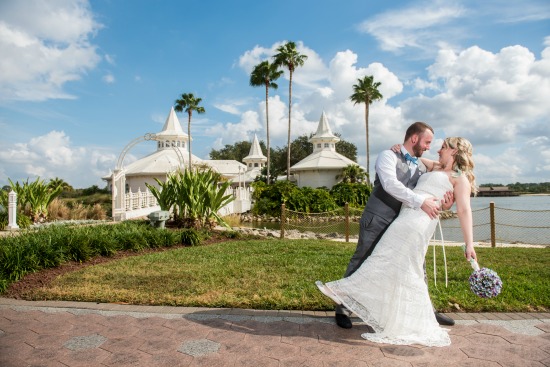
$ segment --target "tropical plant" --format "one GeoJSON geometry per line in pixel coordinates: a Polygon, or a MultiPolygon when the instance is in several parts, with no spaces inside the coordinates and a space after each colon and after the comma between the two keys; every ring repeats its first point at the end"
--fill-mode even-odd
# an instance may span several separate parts
{"type": "Polygon", "coordinates": [[[266,117],[267,152],[267,181],[268,185],[270,181],[270,166],[271,162],[270,157],[270,146],[269,123],[269,112],[268,104],[269,88],[277,89],[278,85],[274,81],[278,79],[283,73],[283,71],[279,70],[277,65],[271,64],[266,60],[255,66],[250,77],[250,86],[256,87],[265,86],[265,95],[266,117]]]}
{"type": "Polygon", "coordinates": [[[364,181],[367,175],[365,171],[357,164],[350,164],[342,169],[341,174],[336,176],[337,179],[342,179],[343,182],[348,183],[355,183],[364,181]]]}
{"type": "Polygon", "coordinates": [[[14,183],[9,179],[10,184],[12,188],[16,193],[18,197],[18,202],[23,210],[28,203],[30,209],[30,216],[34,223],[47,219],[48,213],[48,206],[61,192],[63,190],[62,186],[53,187],[47,184],[38,177],[35,181],[29,183],[28,178],[22,186],[19,182],[14,183]]]}
{"type": "Polygon", "coordinates": [[[189,163],[189,169],[193,168],[192,167],[191,133],[191,124],[192,114],[194,110],[199,114],[205,113],[205,109],[199,105],[202,100],[202,98],[195,97],[192,93],[185,93],[181,95],[181,98],[176,100],[174,108],[176,112],[181,112],[185,111],[188,115],[188,131],[189,163]]]}
{"type": "Polygon", "coordinates": [[[162,181],[156,178],[155,179],[159,187],[157,187],[148,183],[145,183],[146,187],[151,191],[151,193],[155,198],[161,210],[165,211],[169,211],[174,204],[175,200],[174,186],[169,176],[166,181],[162,181]]]}
{"type": "Polygon", "coordinates": [[[366,156],[367,160],[366,171],[367,176],[370,183],[370,157],[369,134],[369,106],[372,102],[384,98],[378,89],[382,82],[374,82],[373,75],[370,76],[366,76],[362,79],[358,79],[358,84],[353,85],[353,89],[354,93],[350,96],[351,101],[355,104],[365,103],[365,115],[366,137],[366,156]]]}
{"type": "Polygon", "coordinates": [[[210,169],[201,169],[196,168],[183,171],[177,171],[169,175],[164,183],[158,181],[160,188],[155,188],[151,185],[147,185],[155,197],[159,200],[159,204],[163,210],[172,210],[176,221],[182,223],[184,227],[195,228],[212,227],[214,222],[226,226],[227,225],[223,219],[218,213],[222,208],[234,199],[233,195],[225,195],[226,190],[228,189],[231,183],[227,181],[223,182],[220,174],[210,169]]]}
{"type": "Polygon", "coordinates": [[[294,42],[290,41],[276,49],[278,53],[273,56],[274,60],[274,64],[278,67],[286,67],[289,71],[289,98],[288,121],[288,135],[287,144],[288,148],[287,155],[287,180],[290,180],[290,166],[291,122],[292,92],[292,83],[293,73],[296,68],[302,66],[307,58],[307,55],[300,54],[297,50],[294,42]]]}

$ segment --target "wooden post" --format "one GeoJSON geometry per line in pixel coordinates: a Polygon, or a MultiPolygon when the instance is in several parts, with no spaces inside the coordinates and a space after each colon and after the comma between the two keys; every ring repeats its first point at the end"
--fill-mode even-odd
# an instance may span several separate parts
{"type": "Polygon", "coordinates": [[[285,218],[285,206],[284,202],[281,206],[281,217],[280,234],[280,239],[284,239],[284,228],[286,219],[285,218]]]}
{"type": "Polygon", "coordinates": [[[494,248],[496,247],[496,234],[495,215],[495,206],[494,202],[490,202],[490,217],[491,237],[491,247],[494,248]]]}
{"type": "Polygon", "coordinates": [[[347,202],[345,204],[345,236],[346,242],[349,242],[350,222],[349,213],[349,206],[347,202]]]}

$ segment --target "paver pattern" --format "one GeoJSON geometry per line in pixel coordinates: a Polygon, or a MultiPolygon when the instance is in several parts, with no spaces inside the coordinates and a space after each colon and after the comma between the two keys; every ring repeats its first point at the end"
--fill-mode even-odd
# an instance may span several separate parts
{"type": "Polygon", "coordinates": [[[36,366],[118,366],[166,366],[170,367],[187,366],[337,366],[366,367],[403,366],[414,367],[464,366],[469,367],[550,366],[550,313],[476,314],[448,314],[457,320],[457,325],[449,327],[452,343],[450,347],[434,348],[415,346],[400,346],[372,343],[361,338],[359,334],[367,332],[367,326],[355,320],[353,329],[347,330],[335,326],[331,312],[279,311],[192,308],[61,302],[32,302],[0,298],[0,367],[36,366]]]}

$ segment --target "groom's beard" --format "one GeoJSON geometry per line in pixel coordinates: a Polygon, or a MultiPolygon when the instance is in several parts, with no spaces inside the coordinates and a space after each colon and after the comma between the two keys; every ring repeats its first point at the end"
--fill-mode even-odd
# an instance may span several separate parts
{"type": "Polygon", "coordinates": [[[417,157],[421,157],[424,151],[418,142],[412,148],[414,156],[417,157]]]}

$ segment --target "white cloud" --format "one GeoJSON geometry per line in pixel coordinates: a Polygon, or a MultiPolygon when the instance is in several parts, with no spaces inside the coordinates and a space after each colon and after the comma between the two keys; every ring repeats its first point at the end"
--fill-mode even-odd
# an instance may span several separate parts
{"type": "Polygon", "coordinates": [[[52,131],[47,134],[30,139],[28,143],[18,143],[0,148],[0,162],[3,169],[10,173],[11,181],[19,181],[38,176],[46,180],[56,177],[62,178],[74,187],[86,187],[90,185],[90,176],[96,177],[94,184],[104,185],[99,178],[109,173],[109,169],[113,167],[116,160],[116,155],[101,148],[95,147],[79,147],[72,144],[69,137],[62,131],[52,131]]]}
{"type": "Polygon", "coordinates": [[[205,129],[205,134],[210,136],[223,137],[217,144],[223,145],[245,140],[251,140],[252,133],[261,129],[258,113],[254,111],[246,111],[241,116],[241,120],[237,123],[228,123],[224,124],[218,123],[205,129]]]}
{"type": "Polygon", "coordinates": [[[425,85],[438,85],[440,92],[431,97],[421,96],[410,98],[402,104],[404,116],[409,117],[418,116],[420,110],[434,126],[444,128],[446,135],[455,135],[462,134],[471,138],[473,143],[499,142],[511,142],[517,139],[518,134],[534,137],[543,133],[548,134],[547,124],[550,112],[550,71],[548,53],[543,52],[543,59],[539,60],[527,49],[521,46],[513,46],[504,48],[497,53],[492,53],[473,46],[459,53],[448,50],[442,50],[433,65],[429,67],[429,80],[425,85]]]}
{"type": "Polygon", "coordinates": [[[115,76],[110,73],[107,74],[102,77],[104,78],[102,78],[105,83],[109,84],[113,84],[115,81],[115,76]]]}
{"type": "Polygon", "coordinates": [[[426,50],[433,49],[433,45],[439,44],[446,45],[443,41],[454,38],[452,28],[447,28],[444,32],[442,26],[447,26],[454,21],[465,16],[468,12],[463,6],[441,1],[428,1],[419,5],[415,4],[408,7],[379,14],[362,22],[358,27],[358,31],[370,34],[379,41],[383,50],[390,51],[397,51],[404,48],[416,48],[426,50]]]}
{"type": "Polygon", "coordinates": [[[0,64],[0,99],[39,101],[58,98],[75,98],[63,90],[64,83],[79,80],[85,72],[92,69],[100,62],[101,58],[96,51],[96,47],[90,43],[90,38],[102,27],[94,19],[86,0],[69,0],[50,2],[31,0],[23,2],[12,0],[0,2],[0,13],[3,17],[0,21],[0,53],[2,57],[0,64]]]}

